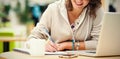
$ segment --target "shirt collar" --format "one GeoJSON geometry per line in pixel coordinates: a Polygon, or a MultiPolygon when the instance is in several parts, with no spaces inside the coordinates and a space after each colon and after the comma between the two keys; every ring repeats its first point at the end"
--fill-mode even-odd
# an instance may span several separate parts
{"type": "MultiPolygon", "coordinates": [[[[65,0],[61,0],[60,2],[61,4],[59,6],[60,12],[63,17],[66,21],[68,24],[69,22],[67,12],[67,10],[65,4],[65,0]]],[[[86,14],[87,8],[85,8],[81,14],[75,22],[77,25],[79,22],[79,26],[80,26],[84,19],[86,14]]]]}
{"type": "Polygon", "coordinates": [[[75,25],[75,29],[77,29],[82,23],[85,19],[86,15],[87,8],[85,8],[81,14],[78,18],[77,20],[76,18],[75,25]]]}
{"type": "Polygon", "coordinates": [[[59,6],[60,12],[63,17],[66,21],[68,23],[69,23],[68,19],[67,10],[65,4],[65,0],[61,0],[61,4],[59,6]]]}

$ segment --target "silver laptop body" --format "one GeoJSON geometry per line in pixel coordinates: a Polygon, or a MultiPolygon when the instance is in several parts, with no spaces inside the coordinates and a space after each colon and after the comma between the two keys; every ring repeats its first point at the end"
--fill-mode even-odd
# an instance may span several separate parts
{"type": "Polygon", "coordinates": [[[91,56],[116,56],[120,55],[120,48],[119,50],[120,46],[120,14],[118,13],[108,13],[110,12],[106,13],[105,12],[104,16],[101,30],[98,43],[96,51],[94,50],[81,51],[80,54],[80,55],[91,56]]]}

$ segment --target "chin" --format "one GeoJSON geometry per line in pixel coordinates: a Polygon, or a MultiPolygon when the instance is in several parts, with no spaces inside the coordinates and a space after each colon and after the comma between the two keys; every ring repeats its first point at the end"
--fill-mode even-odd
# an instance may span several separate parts
{"type": "Polygon", "coordinates": [[[77,6],[77,8],[85,8],[82,6],[77,6]]]}

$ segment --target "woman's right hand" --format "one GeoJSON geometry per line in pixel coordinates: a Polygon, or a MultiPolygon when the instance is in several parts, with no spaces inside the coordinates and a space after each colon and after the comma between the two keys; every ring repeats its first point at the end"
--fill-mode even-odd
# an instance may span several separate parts
{"type": "Polygon", "coordinates": [[[45,50],[49,52],[53,52],[57,51],[57,45],[51,41],[48,40],[45,47],[45,50]]]}

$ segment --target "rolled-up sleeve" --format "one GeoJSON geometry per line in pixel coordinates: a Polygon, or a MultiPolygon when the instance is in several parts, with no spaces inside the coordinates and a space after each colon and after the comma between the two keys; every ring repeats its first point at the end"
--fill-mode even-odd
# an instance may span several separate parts
{"type": "Polygon", "coordinates": [[[87,49],[96,49],[98,41],[100,30],[101,30],[102,22],[103,17],[104,13],[102,8],[98,9],[98,10],[96,14],[98,16],[94,19],[96,20],[93,20],[92,31],[91,29],[90,35],[90,39],[85,42],[86,48],[87,49]]]}

